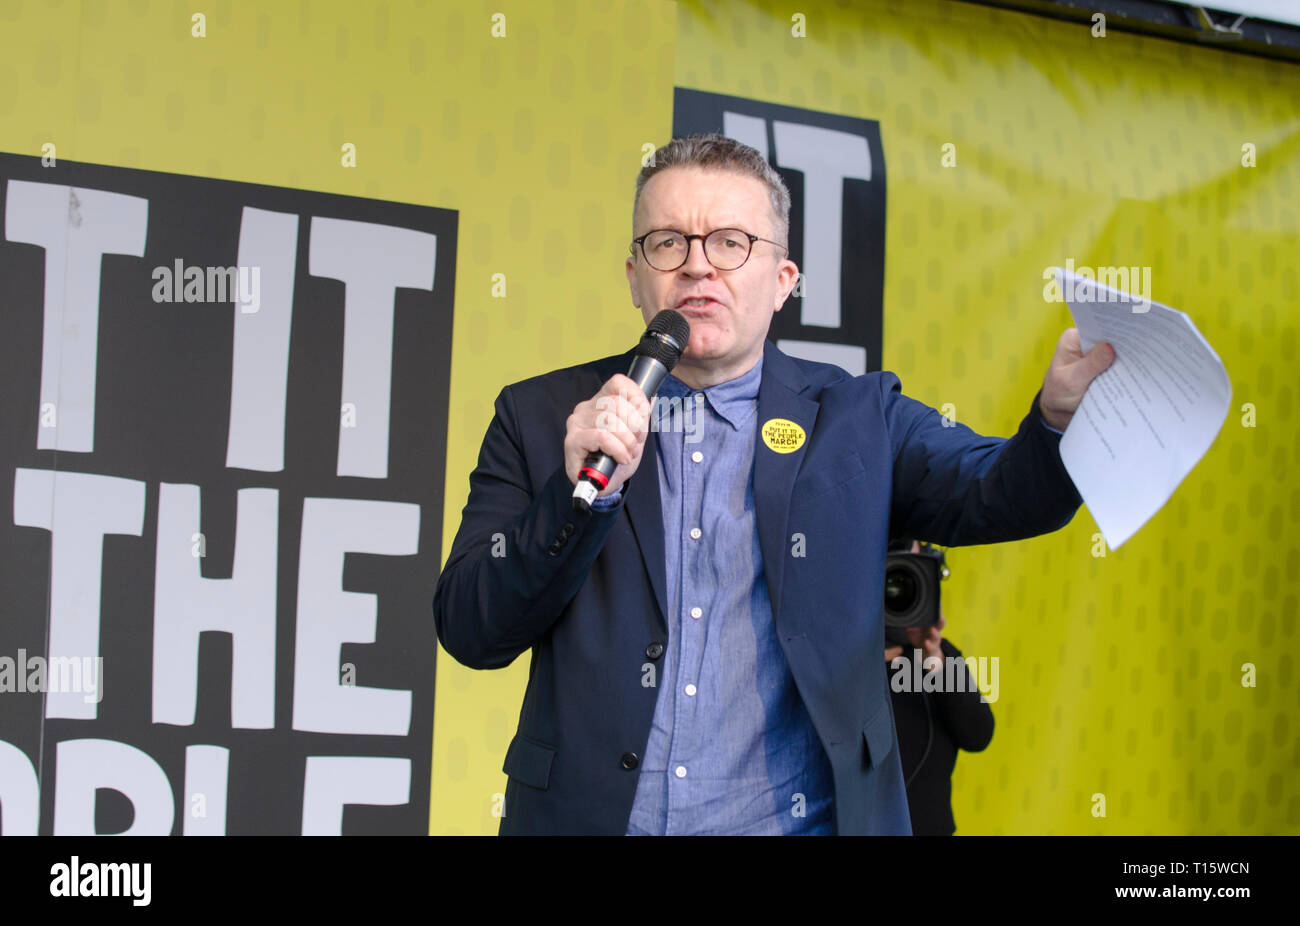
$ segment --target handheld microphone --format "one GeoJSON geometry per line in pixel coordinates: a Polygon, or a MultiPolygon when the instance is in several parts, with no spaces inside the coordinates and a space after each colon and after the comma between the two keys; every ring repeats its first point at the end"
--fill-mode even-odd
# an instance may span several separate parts
{"type": "MultiPolygon", "coordinates": [[[[636,353],[627,376],[636,383],[648,399],[652,399],[665,378],[677,363],[689,342],[690,328],[686,319],[679,313],[669,308],[661,311],[651,320],[636,349],[636,353]]],[[[591,503],[608,484],[617,466],[616,461],[604,452],[592,452],[585,460],[572,496],[574,509],[584,513],[589,511],[591,503]]]]}

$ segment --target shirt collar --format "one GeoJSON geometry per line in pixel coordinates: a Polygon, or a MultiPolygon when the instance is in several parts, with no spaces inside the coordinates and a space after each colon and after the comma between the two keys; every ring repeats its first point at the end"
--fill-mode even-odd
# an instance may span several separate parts
{"type": "Polygon", "coordinates": [[[687,397],[702,391],[706,401],[716,414],[738,430],[745,421],[758,395],[762,376],[763,358],[761,354],[756,364],[749,371],[734,379],[700,390],[691,388],[671,374],[666,377],[658,392],[659,395],[687,397]]]}

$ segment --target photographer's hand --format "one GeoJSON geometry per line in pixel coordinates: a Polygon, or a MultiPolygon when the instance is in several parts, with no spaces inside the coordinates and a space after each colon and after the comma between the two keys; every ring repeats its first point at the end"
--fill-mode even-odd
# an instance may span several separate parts
{"type": "Polygon", "coordinates": [[[907,628],[906,633],[912,646],[921,648],[923,652],[923,668],[928,672],[942,667],[944,656],[941,646],[942,635],[940,631],[946,626],[946,619],[941,605],[939,610],[940,618],[938,623],[926,629],[918,628],[907,628]]]}

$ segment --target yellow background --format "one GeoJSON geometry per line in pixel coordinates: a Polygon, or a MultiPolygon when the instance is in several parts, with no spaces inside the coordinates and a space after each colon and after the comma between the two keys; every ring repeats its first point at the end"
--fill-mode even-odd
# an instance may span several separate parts
{"type": "MultiPolygon", "coordinates": [[[[1300,431],[1294,418],[1300,201],[1300,68],[1289,64],[1076,25],[943,0],[799,4],[807,36],[793,37],[790,5],[752,2],[307,3],[4,2],[0,4],[0,150],[36,155],[51,141],[61,158],[424,204],[460,210],[443,553],[454,537],[476,455],[500,386],[528,375],[626,349],[642,326],[622,278],[633,187],[644,146],[669,138],[674,84],[880,121],[888,178],[884,358],[909,393],[985,433],[1010,434],[1029,406],[1069,311],[1042,300],[1043,268],[1056,264],[1151,266],[1154,299],[1187,311],[1224,361],[1233,384],[1233,408],[1216,443],[1163,510],[1120,550],[1094,558],[1094,524],[1085,509],[1060,533],[1013,545],[952,550],[945,596],[949,636],[966,654],[1000,657],[995,737],[986,753],[960,757],[953,784],[959,833],[1300,833],[1295,619],[1300,581],[1300,431]],[[357,167],[340,166],[340,145],[356,144],[357,167]],[[191,37],[193,12],[206,14],[206,38],[191,37]],[[1241,686],[1242,664],[1256,666],[1258,687],[1241,686]],[[1241,405],[1254,404],[1258,426],[1243,428],[1241,405]],[[957,166],[940,166],[943,144],[955,144],[957,166]],[[1244,143],[1256,146],[1257,167],[1241,166],[1244,143]],[[506,298],[492,297],[493,274],[505,274],[506,298]],[[505,14],[505,37],[492,37],[493,13],[505,14]],[[1106,795],[1106,817],[1094,816],[1094,794],[1106,795]]],[[[527,656],[502,672],[472,672],[439,653],[430,833],[489,833],[527,674],[527,656]]]]}

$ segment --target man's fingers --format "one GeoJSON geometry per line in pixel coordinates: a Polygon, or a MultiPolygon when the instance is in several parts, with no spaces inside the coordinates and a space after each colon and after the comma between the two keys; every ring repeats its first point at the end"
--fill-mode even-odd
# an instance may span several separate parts
{"type": "Polygon", "coordinates": [[[636,448],[637,440],[635,434],[629,430],[625,430],[615,431],[613,435],[622,447],[625,454],[625,458],[615,458],[624,463],[630,463],[636,448]]]}
{"type": "Polygon", "coordinates": [[[1088,381],[1107,368],[1114,359],[1114,349],[1106,342],[1097,342],[1090,351],[1085,354],[1082,349],[1081,338],[1076,328],[1071,328],[1066,330],[1058,341],[1056,356],[1057,365],[1071,367],[1082,362],[1084,372],[1088,373],[1088,381]]]}
{"type": "Polygon", "coordinates": [[[599,449],[623,463],[628,461],[610,450],[610,441],[599,436],[605,435],[618,441],[618,445],[629,452],[645,439],[650,421],[650,406],[638,389],[634,394],[605,393],[603,389],[601,393],[581,405],[569,419],[566,425],[580,447],[589,452],[599,449]]]}
{"type": "Polygon", "coordinates": [[[651,408],[643,393],[627,380],[634,387],[629,391],[608,391],[608,386],[590,402],[593,412],[592,420],[586,422],[598,428],[617,431],[626,430],[636,433],[646,431],[649,424],[651,408]]]}
{"type": "Polygon", "coordinates": [[[631,449],[622,434],[599,429],[591,429],[577,432],[575,437],[579,447],[587,454],[598,451],[604,453],[620,464],[630,463],[632,456],[631,449]]]}
{"type": "Polygon", "coordinates": [[[1054,350],[1053,365],[1062,366],[1067,365],[1083,356],[1081,348],[1080,337],[1076,328],[1069,328],[1062,333],[1054,350]]]}
{"type": "Polygon", "coordinates": [[[1082,355],[1062,371],[1063,383],[1070,394],[1080,399],[1094,379],[1102,372],[1110,366],[1114,359],[1113,348],[1104,342],[1098,342],[1086,355],[1082,355]]]}
{"type": "Polygon", "coordinates": [[[616,374],[604,383],[598,395],[606,395],[610,396],[617,395],[621,392],[628,392],[630,389],[635,388],[635,384],[627,377],[622,374],[616,374]]]}
{"type": "Polygon", "coordinates": [[[594,453],[602,453],[613,459],[618,466],[606,491],[611,492],[636,470],[651,425],[651,405],[641,389],[629,377],[619,374],[604,383],[596,395],[575,407],[565,424],[565,470],[571,481],[576,483],[584,460],[594,453]]]}
{"type": "Polygon", "coordinates": [[[1097,342],[1086,355],[1082,350],[1079,333],[1074,327],[1064,331],[1058,342],[1053,363],[1054,371],[1049,371],[1049,380],[1054,374],[1062,388],[1072,396],[1081,397],[1096,376],[1109,367],[1114,359],[1114,349],[1106,342],[1097,342]]]}
{"type": "Polygon", "coordinates": [[[620,398],[620,417],[630,431],[637,433],[645,431],[648,425],[649,411],[648,403],[637,396],[636,398],[620,398]]]}
{"type": "Polygon", "coordinates": [[[642,405],[647,404],[647,398],[642,390],[628,377],[622,374],[617,374],[606,382],[598,395],[609,396],[618,396],[636,405],[642,405]]]}

